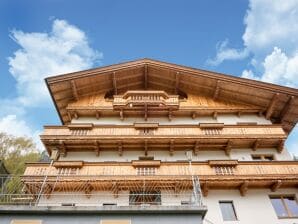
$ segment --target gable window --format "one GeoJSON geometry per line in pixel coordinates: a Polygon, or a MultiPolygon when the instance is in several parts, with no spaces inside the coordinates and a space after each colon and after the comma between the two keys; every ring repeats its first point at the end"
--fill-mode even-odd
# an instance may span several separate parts
{"type": "Polygon", "coordinates": [[[232,201],[219,201],[219,203],[222,215],[224,221],[233,221],[237,220],[237,218],[233,203],[232,201]]]}
{"type": "Polygon", "coordinates": [[[251,155],[253,160],[267,161],[271,161],[275,160],[274,157],[274,155],[270,154],[254,154],[252,155],[251,155]]]}
{"type": "Polygon", "coordinates": [[[277,196],[270,196],[270,199],[278,218],[298,218],[298,204],[296,199],[295,196],[291,196],[279,195],[277,196]]]}

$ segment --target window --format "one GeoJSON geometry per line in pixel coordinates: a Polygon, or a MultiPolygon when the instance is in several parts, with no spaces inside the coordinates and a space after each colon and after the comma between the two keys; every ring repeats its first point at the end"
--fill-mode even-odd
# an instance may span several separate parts
{"type": "Polygon", "coordinates": [[[251,155],[253,160],[259,160],[266,161],[270,161],[274,160],[274,155],[270,154],[253,154],[255,155],[251,155]]]}
{"type": "Polygon", "coordinates": [[[235,211],[234,206],[232,201],[220,201],[219,203],[222,215],[224,221],[233,221],[237,220],[237,217],[235,211]]]}
{"type": "Polygon", "coordinates": [[[42,221],[40,220],[12,220],[10,224],[42,224],[42,221]]]}
{"type": "Polygon", "coordinates": [[[270,196],[270,199],[278,218],[285,218],[298,217],[298,205],[295,196],[270,196]]]}
{"type": "Polygon", "coordinates": [[[100,224],[129,224],[132,222],[129,220],[101,220],[100,224]]]}
{"type": "Polygon", "coordinates": [[[140,191],[131,191],[129,197],[129,205],[140,205],[144,204],[155,205],[160,205],[161,203],[161,194],[159,190],[155,190],[157,191],[144,191],[146,192],[140,191]]]}
{"type": "Polygon", "coordinates": [[[157,168],[153,167],[138,167],[137,169],[136,167],[137,175],[155,175],[156,171],[157,168]]]}

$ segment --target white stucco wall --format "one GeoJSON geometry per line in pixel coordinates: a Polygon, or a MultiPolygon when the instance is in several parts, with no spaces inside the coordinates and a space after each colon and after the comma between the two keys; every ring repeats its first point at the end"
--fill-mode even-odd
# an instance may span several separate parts
{"type": "MultiPolygon", "coordinates": [[[[251,149],[232,149],[229,157],[222,151],[200,151],[197,155],[193,155],[193,161],[220,160],[218,159],[226,160],[231,159],[235,159],[243,161],[251,161],[252,159],[251,154],[273,154],[276,160],[293,160],[287,150],[283,150],[282,153],[277,153],[276,149],[270,148],[266,149],[258,149],[256,152],[251,149]]],[[[118,151],[104,151],[100,152],[100,156],[97,157],[94,152],[87,151],[85,152],[68,152],[66,157],[60,157],[59,160],[61,161],[65,161],[82,160],[90,162],[118,161],[125,162],[129,162],[132,160],[137,160],[140,156],[144,156],[144,151],[124,151],[122,156],[119,156],[118,151]]],[[[186,153],[188,151],[187,149],[184,151],[175,151],[173,156],[170,155],[168,151],[149,151],[147,156],[154,156],[154,160],[168,161],[172,161],[187,160],[186,153]]]]}
{"type": "MultiPolygon", "coordinates": [[[[239,116],[232,114],[221,114],[223,115],[218,115],[217,120],[210,116],[198,117],[194,119],[190,117],[174,117],[170,122],[167,117],[149,117],[147,121],[148,123],[153,122],[157,122],[162,125],[168,125],[187,124],[210,123],[216,123],[235,124],[238,122],[256,122],[259,124],[271,124],[270,120],[265,119],[265,117],[252,114],[243,115],[239,116]]],[[[136,122],[145,122],[144,118],[138,117],[128,117],[121,121],[119,117],[104,117],[97,119],[93,117],[80,117],[77,119],[72,119],[72,123],[93,123],[99,125],[107,124],[120,125],[127,125],[132,124],[136,122]]]]}
{"type": "Polygon", "coordinates": [[[281,189],[274,193],[269,190],[262,189],[258,190],[248,190],[246,197],[241,197],[238,190],[210,190],[208,196],[203,199],[204,204],[206,204],[208,208],[206,218],[215,224],[229,223],[230,224],[291,224],[298,223],[298,218],[294,219],[278,219],[270,200],[268,195],[281,194],[292,194],[297,196],[297,189],[281,189]],[[233,202],[238,220],[236,221],[223,221],[222,215],[220,210],[219,203],[220,200],[225,201],[233,201],[233,202]]]}

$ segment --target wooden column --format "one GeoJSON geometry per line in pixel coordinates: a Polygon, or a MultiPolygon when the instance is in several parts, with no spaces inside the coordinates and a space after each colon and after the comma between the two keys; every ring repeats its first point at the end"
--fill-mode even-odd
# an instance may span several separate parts
{"type": "Polygon", "coordinates": [[[77,101],[78,99],[77,87],[76,86],[75,80],[71,80],[70,83],[71,81],[71,86],[74,99],[77,101]]]}
{"type": "Polygon", "coordinates": [[[280,114],[280,122],[283,123],[283,122],[285,119],[285,118],[289,112],[292,105],[295,99],[295,97],[294,96],[290,96],[285,105],[280,114]]]}
{"type": "Polygon", "coordinates": [[[213,99],[216,100],[218,99],[220,92],[220,81],[218,81],[217,80],[216,85],[213,95],[213,99]]]}

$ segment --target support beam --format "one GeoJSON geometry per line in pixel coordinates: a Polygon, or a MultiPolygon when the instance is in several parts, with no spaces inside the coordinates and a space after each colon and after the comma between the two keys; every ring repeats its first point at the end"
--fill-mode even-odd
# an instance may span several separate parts
{"type": "Polygon", "coordinates": [[[168,116],[168,120],[171,121],[172,119],[172,111],[173,110],[169,109],[168,116]]]}
{"type": "Polygon", "coordinates": [[[120,120],[123,121],[124,119],[124,112],[122,108],[119,113],[120,117],[120,120]]]}
{"type": "Polygon", "coordinates": [[[214,93],[213,94],[213,99],[216,100],[218,99],[220,92],[220,81],[217,81],[214,93]]]}
{"type": "Polygon", "coordinates": [[[77,119],[79,118],[79,116],[77,112],[75,110],[74,112],[73,115],[74,113],[74,118],[77,119]]]}
{"type": "Polygon", "coordinates": [[[278,145],[277,148],[278,153],[281,153],[282,152],[284,148],[285,140],[283,139],[281,140],[280,140],[278,145]]]}
{"type": "Polygon", "coordinates": [[[122,156],[123,154],[123,146],[122,142],[118,142],[118,152],[119,156],[122,156]]]}
{"type": "Polygon", "coordinates": [[[146,122],[148,118],[148,107],[147,103],[145,103],[144,108],[144,118],[146,122]]]}
{"type": "Polygon", "coordinates": [[[232,146],[232,141],[230,140],[229,139],[225,148],[225,154],[228,156],[230,156],[230,154],[232,146]]]}
{"type": "Polygon", "coordinates": [[[96,111],[96,119],[98,120],[100,117],[100,111],[96,111]]]}
{"type": "Polygon", "coordinates": [[[285,118],[289,112],[292,105],[295,99],[295,97],[294,96],[290,96],[285,105],[280,114],[280,123],[284,123],[282,122],[286,119],[285,118]]]}
{"type": "Polygon", "coordinates": [[[215,111],[214,113],[213,111],[213,119],[215,119],[216,121],[218,114],[219,113],[215,111]]]}
{"type": "Polygon", "coordinates": [[[176,72],[175,79],[175,94],[178,94],[179,90],[179,72],[176,72]]]}
{"type": "Polygon", "coordinates": [[[88,199],[89,198],[91,197],[91,193],[93,189],[93,188],[88,181],[86,184],[85,191],[85,193],[88,199]]]}
{"type": "Polygon", "coordinates": [[[181,189],[181,185],[179,181],[177,181],[176,183],[175,181],[174,190],[175,197],[178,197],[179,193],[180,195],[181,189]]]}
{"type": "Polygon", "coordinates": [[[95,143],[95,151],[97,158],[100,154],[100,142],[99,141],[95,141],[94,145],[95,143]]]}
{"type": "Polygon", "coordinates": [[[145,140],[144,145],[144,155],[147,156],[148,154],[148,140],[145,140]]]}
{"type": "Polygon", "coordinates": [[[149,65],[145,64],[144,69],[144,87],[146,91],[148,87],[148,66],[149,65]]]}
{"type": "Polygon", "coordinates": [[[276,105],[278,101],[279,93],[276,93],[271,100],[271,101],[266,111],[266,113],[265,118],[269,120],[271,117],[274,111],[276,105]]]}
{"type": "Polygon", "coordinates": [[[271,188],[272,193],[273,192],[276,192],[281,186],[282,185],[282,181],[280,180],[275,181],[272,185],[271,188]]]}
{"type": "Polygon", "coordinates": [[[240,186],[239,191],[240,191],[240,195],[243,196],[245,196],[248,190],[248,181],[244,181],[240,186]]]}
{"type": "Polygon", "coordinates": [[[175,143],[173,139],[171,139],[170,144],[170,151],[169,149],[170,156],[173,156],[174,152],[174,143],[175,143]]]}
{"type": "Polygon", "coordinates": [[[193,151],[195,156],[196,155],[197,155],[199,151],[199,143],[198,139],[195,143],[193,151]]]}
{"type": "Polygon", "coordinates": [[[204,197],[207,197],[208,195],[208,191],[209,191],[207,182],[203,184],[202,187],[202,193],[204,197]]]}
{"type": "Polygon", "coordinates": [[[114,95],[117,95],[118,94],[117,89],[117,87],[116,74],[114,71],[112,77],[113,83],[114,95]]]}
{"type": "Polygon", "coordinates": [[[71,87],[74,99],[77,101],[78,99],[78,94],[76,85],[75,80],[71,80],[70,83],[71,81],[71,87]]]}
{"type": "Polygon", "coordinates": [[[256,151],[260,144],[260,140],[259,139],[255,140],[255,141],[252,148],[254,152],[255,151],[256,151]]]}
{"type": "Polygon", "coordinates": [[[64,157],[66,157],[67,153],[65,144],[61,139],[59,142],[60,147],[59,145],[60,151],[60,155],[64,157]]]}
{"type": "Polygon", "coordinates": [[[72,117],[72,116],[70,112],[68,110],[67,114],[70,121],[71,123],[72,117]]]}
{"type": "Polygon", "coordinates": [[[194,119],[197,117],[197,113],[195,112],[196,111],[192,112],[191,116],[193,120],[194,119]]]}

